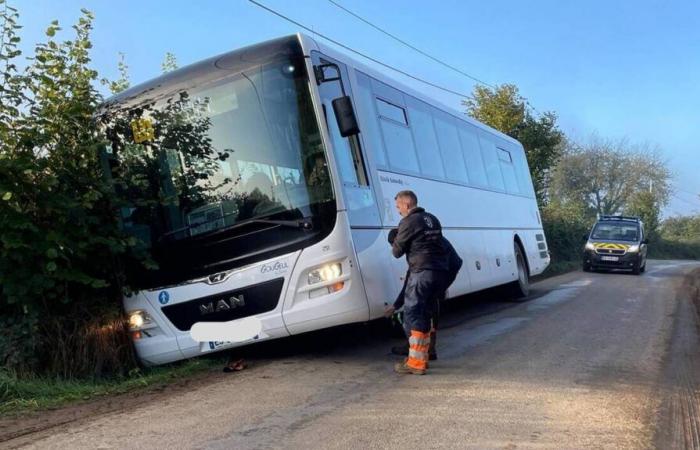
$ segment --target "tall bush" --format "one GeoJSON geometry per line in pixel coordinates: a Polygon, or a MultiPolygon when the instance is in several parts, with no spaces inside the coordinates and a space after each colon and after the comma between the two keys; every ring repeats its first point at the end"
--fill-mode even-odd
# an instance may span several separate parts
{"type": "Polygon", "coordinates": [[[552,202],[541,209],[543,225],[551,257],[553,262],[570,261],[580,260],[584,243],[582,238],[590,229],[594,221],[592,217],[588,216],[586,208],[582,204],[570,203],[564,204],[556,202],[552,202]]]}
{"type": "MultiPolygon", "coordinates": [[[[28,66],[19,72],[18,12],[0,0],[0,149],[0,358],[0,364],[19,372],[51,372],[66,376],[96,374],[116,370],[128,370],[133,362],[130,346],[119,345],[109,348],[98,343],[111,340],[103,334],[125,332],[119,321],[120,271],[115,256],[125,252],[132,242],[120,235],[110,202],[110,189],[103,181],[98,154],[101,142],[92,119],[101,98],[94,86],[98,74],[89,67],[93,15],[85,9],[73,28],[74,38],[60,42],[55,37],[62,30],[54,20],[46,31],[47,42],[36,45],[34,58],[27,58],[28,66]],[[68,343],[65,330],[71,330],[75,337],[68,343]],[[104,361],[116,359],[120,362],[105,366],[104,361]]],[[[115,342],[124,342],[117,336],[115,342]]]]}

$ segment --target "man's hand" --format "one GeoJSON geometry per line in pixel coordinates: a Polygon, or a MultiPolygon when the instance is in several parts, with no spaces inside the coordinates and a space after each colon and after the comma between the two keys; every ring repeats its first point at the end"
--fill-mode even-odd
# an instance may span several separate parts
{"type": "Polygon", "coordinates": [[[393,244],[393,243],[396,238],[398,232],[398,228],[394,228],[390,230],[388,234],[388,242],[389,244],[393,244]]]}
{"type": "Polygon", "coordinates": [[[384,317],[389,318],[394,314],[395,310],[394,306],[392,305],[385,307],[384,317]]]}

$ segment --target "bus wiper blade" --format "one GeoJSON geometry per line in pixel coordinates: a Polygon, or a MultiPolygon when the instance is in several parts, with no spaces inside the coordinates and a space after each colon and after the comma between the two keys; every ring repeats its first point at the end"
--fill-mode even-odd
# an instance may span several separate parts
{"type": "Polygon", "coordinates": [[[311,217],[306,217],[296,220],[276,220],[260,218],[258,219],[250,219],[234,224],[230,226],[214,230],[198,235],[197,237],[209,237],[220,234],[255,223],[276,225],[281,226],[300,229],[305,231],[309,231],[313,229],[313,225],[311,221],[311,217]]]}
{"type": "Polygon", "coordinates": [[[223,220],[227,217],[238,213],[233,211],[233,213],[229,213],[204,221],[189,225],[167,232],[163,233],[159,239],[159,240],[163,240],[165,238],[170,236],[184,231],[188,231],[199,226],[213,222],[223,220]]]}
{"type": "Polygon", "coordinates": [[[307,231],[312,229],[313,225],[309,217],[296,220],[281,220],[259,219],[252,219],[240,224],[241,225],[249,223],[259,223],[277,225],[294,228],[299,228],[307,231]]]}

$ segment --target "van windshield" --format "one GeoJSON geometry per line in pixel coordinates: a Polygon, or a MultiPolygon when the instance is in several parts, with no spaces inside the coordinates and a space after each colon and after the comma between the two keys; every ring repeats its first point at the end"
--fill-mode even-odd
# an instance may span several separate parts
{"type": "Polygon", "coordinates": [[[591,239],[604,240],[631,241],[630,242],[638,241],[639,232],[639,228],[637,224],[615,223],[597,223],[591,235],[591,239]]]}

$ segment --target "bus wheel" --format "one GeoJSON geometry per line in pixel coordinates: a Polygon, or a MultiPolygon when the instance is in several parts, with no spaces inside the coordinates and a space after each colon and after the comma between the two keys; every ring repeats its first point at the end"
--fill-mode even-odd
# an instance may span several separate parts
{"type": "Polygon", "coordinates": [[[514,243],[514,248],[517,270],[518,279],[510,284],[510,290],[512,297],[517,300],[523,300],[529,293],[529,276],[524,255],[520,247],[517,243],[514,243]]]}

